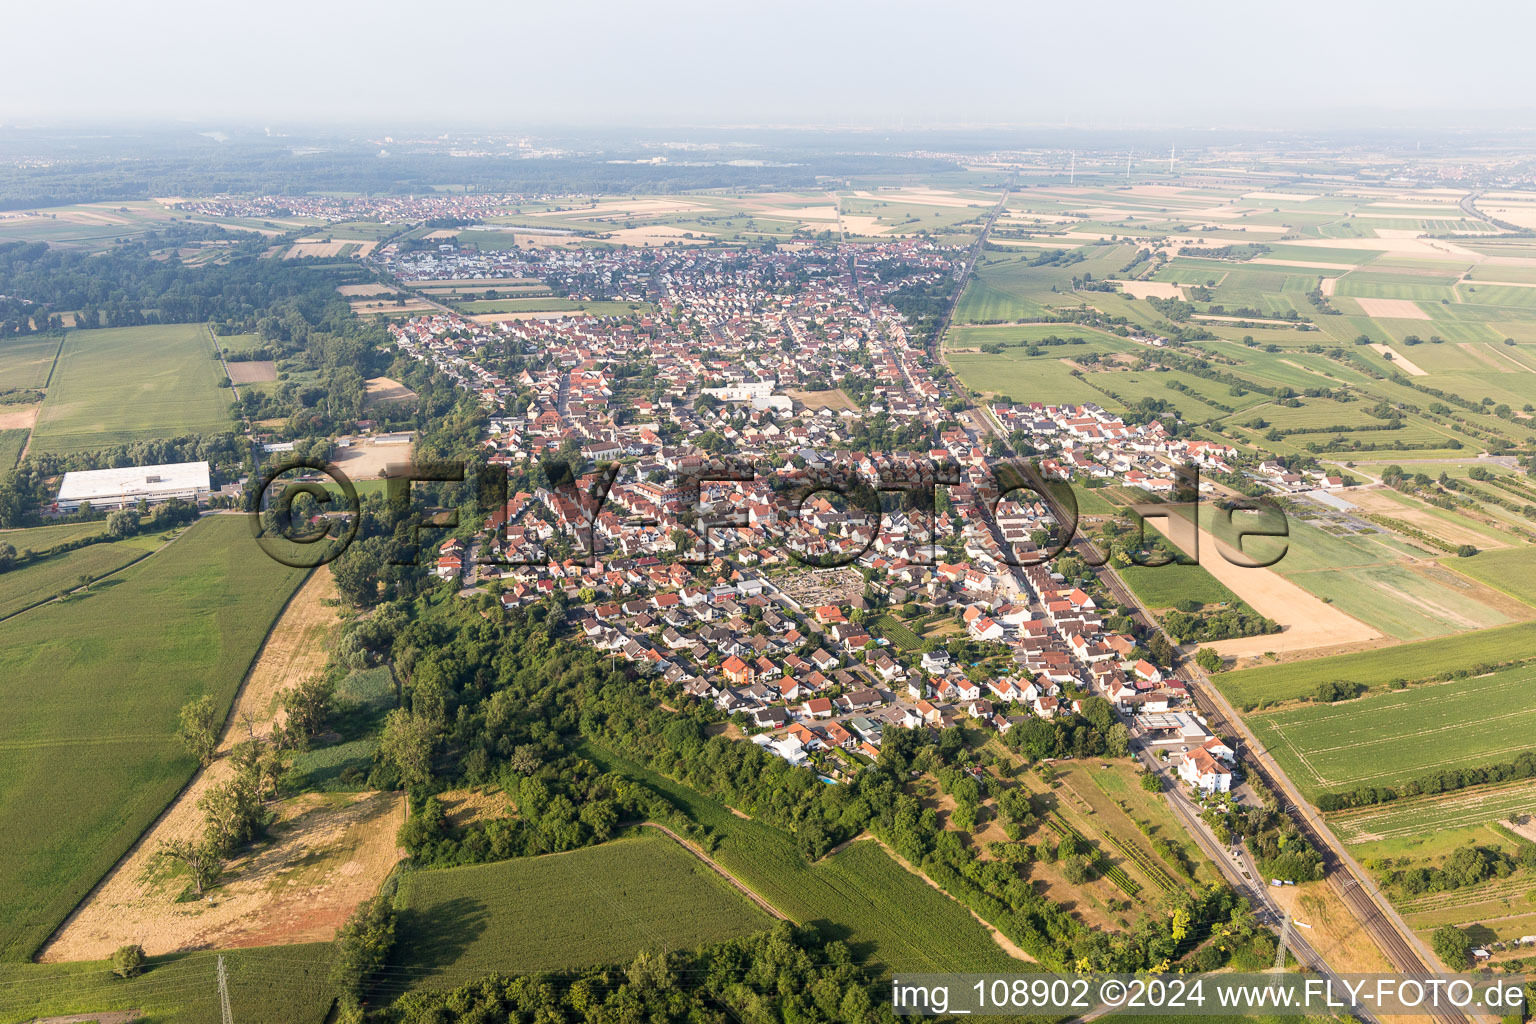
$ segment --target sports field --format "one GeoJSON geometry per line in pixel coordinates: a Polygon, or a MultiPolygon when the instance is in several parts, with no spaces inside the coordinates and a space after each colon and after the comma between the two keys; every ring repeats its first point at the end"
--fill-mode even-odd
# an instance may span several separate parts
{"type": "Polygon", "coordinates": [[[566,853],[406,875],[402,885],[403,904],[393,965],[408,971],[413,987],[448,988],[492,973],[527,974],[567,971],[600,964],[625,964],[642,950],[685,949],[770,928],[774,920],[672,839],[646,829],[646,833],[566,853]]]}
{"type": "Polygon", "coordinates": [[[1536,666],[1519,666],[1478,677],[1378,694],[1336,704],[1311,705],[1251,715],[1247,723],[1309,799],[1324,791],[1397,784],[1448,767],[1486,765],[1509,760],[1532,745],[1531,721],[1536,713],[1536,666]]]}
{"type": "Polygon", "coordinates": [[[68,332],[34,430],[33,449],[41,453],[68,453],[143,440],[231,429],[231,392],[219,386],[224,377],[206,326],[187,324],[68,332]]]}
{"type": "Polygon", "coordinates": [[[178,540],[87,595],[42,606],[0,622],[0,699],[11,709],[0,745],[0,834],[0,874],[13,881],[0,892],[0,960],[22,959],[31,954],[185,783],[196,764],[175,737],[178,709],[188,700],[207,692],[226,710],[270,626],[304,574],[276,563],[255,550],[243,516],[212,516],[192,526],[178,540]]]}

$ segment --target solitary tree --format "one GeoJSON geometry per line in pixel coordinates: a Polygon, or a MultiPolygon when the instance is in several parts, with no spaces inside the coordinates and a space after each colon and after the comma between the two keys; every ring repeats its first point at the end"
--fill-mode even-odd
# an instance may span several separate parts
{"type": "Polygon", "coordinates": [[[129,944],[120,947],[114,952],[111,959],[113,972],[117,977],[125,979],[135,977],[141,973],[145,955],[142,946],[137,944],[129,944]]]}
{"type": "Polygon", "coordinates": [[[205,695],[189,702],[181,708],[178,734],[189,750],[198,757],[204,768],[214,760],[218,744],[216,713],[211,695],[205,695]]]}
{"type": "Polygon", "coordinates": [[[134,510],[122,509],[110,513],[107,517],[107,531],[112,537],[121,539],[129,536],[137,530],[139,523],[139,516],[134,510]]]}
{"type": "Polygon", "coordinates": [[[1440,927],[1433,934],[1432,943],[1435,953],[1451,971],[1461,971],[1467,966],[1473,944],[1467,933],[1453,925],[1448,924],[1440,927]]]}
{"type": "Polygon", "coordinates": [[[159,854],[184,866],[187,870],[198,896],[202,897],[206,888],[214,882],[222,871],[223,861],[218,851],[206,840],[177,839],[164,842],[160,848],[159,854]]]}

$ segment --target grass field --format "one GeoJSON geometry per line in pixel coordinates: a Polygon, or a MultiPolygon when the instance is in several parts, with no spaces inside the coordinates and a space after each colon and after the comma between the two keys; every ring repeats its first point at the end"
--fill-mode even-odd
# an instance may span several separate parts
{"type": "Polygon", "coordinates": [[[1347,844],[1378,843],[1399,840],[1416,840],[1436,833],[1472,828],[1528,812],[1536,801],[1536,782],[1526,781],[1509,786],[1479,787],[1450,793],[1379,805],[1328,815],[1329,827],[1347,844]]]}
{"type": "Polygon", "coordinates": [[[106,961],[50,964],[0,963],[0,1024],[17,1024],[55,1015],[88,1014],[83,1020],[95,1020],[95,1012],[132,1009],[141,1011],[144,1024],[203,1024],[220,1016],[217,982],[217,956],[223,955],[229,982],[230,1007],[237,1020],[254,1024],[324,1024],[335,996],[327,977],[333,953],[328,943],[193,952],[149,959],[144,974],[128,981],[114,977],[106,961]]]}
{"type": "Polygon", "coordinates": [[[1170,564],[1156,567],[1130,566],[1116,569],[1117,573],[1138,598],[1149,607],[1158,608],[1173,606],[1177,601],[1192,600],[1204,604],[1228,604],[1236,601],[1238,596],[1212,576],[1208,570],[1197,564],[1170,564]]]}
{"type": "Polygon", "coordinates": [[[883,965],[890,970],[1017,970],[1020,962],[1005,954],[965,909],[902,868],[874,842],[855,842],[834,856],[808,864],[789,835],[759,821],[739,818],[719,803],[589,743],[581,753],[607,770],[617,771],[665,797],[722,840],[711,856],[766,900],[797,923],[826,922],[834,933],[849,943],[857,959],[883,965]]]}
{"type": "Polygon", "coordinates": [[[274,619],[303,576],[261,555],[252,543],[243,516],[213,516],[193,526],[174,543],[86,596],[42,606],[0,623],[0,698],[11,708],[0,749],[0,835],[0,873],[9,883],[0,893],[0,960],[28,957],[186,782],[196,764],[175,737],[177,711],[187,700],[207,692],[226,710],[274,619]]]}
{"type": "Polygon", "coordinates": [[[1485,662],[1536,659],[1536,622],[1518,624],[1311,661],[1264,666],[1219,674],[1212,678],[1223,694],[1238,705],[1284,700],[1310,695],[1322,681],[1348,680],[1379,688],[1394,679],[1419,679],[1485,662]]]}
{"type": "Polygon", "coordinates": [[[417,987],[446,988],[489,974],[554,973],[605,964],[625,964],[642,950],[686,949],[767,929],[774,920],[671,839],[646,829],[642,834],[562,854],[411,874],[401,884],[404,901],[393,964],[408,969],[417,987]]]}
{"type": "Polygon", "coordinates": [[[0,531],[0,543],[10,544],[20,553],[44,551],[58,545],[97,535],[105,531],[105,521],[73,523],[0,531]]]}
{"type": "Polygon", "coordinates": [[[235,334],[233,335],[219,335],[216,340],[219,346],[227,353],[238,353],[251,351],[269,345],[259,334],[235,334]]]}
{"type": "Polygon", "coordinates": [[[1470,558],[1447,559],[1446,564],[1456,571],[1527,603],[1536,604],[1536,548],[1512,548],[1482,552],[1470,558]]]}
{"type": "MultiPolygon", "coordinates": [[[[0,620],[26,608],[51,598],[63,591],[76,589],[83,574],[93,581],[117,571],[146,556],[163,543],[156,534],[119,541],[96,543],[44,559],[0,574],[0,620]]],[[[90,595],[80,595],[67,600],[84,602],[90,600],[90,595]]],[[[0,542],[13,543],[5,539],[6,534],[0,534],[0,542]]]]}
{"type": "Polygon", "coordinates": [[[224,377],[205,326],[188,324],[68,332],[34,430],[33,445],[39,453],[66,453],[149,439],[231,429],[230,392],[218,386],[224,377]]]}
{"type": "Polygon", "coordinates": [[[56,337],[30,336],[0,342],[0,390],[23,389],[42,389],[46,384],[60,345],[60,339],[56,337]]]}
{"type": "Polygon", "coordinates": [[[25,429],[0,430],[0,475],[5,474],[15,467],[26,444],[29,431],[25,429]]]}
{"type": "Polygon", "coordinates": [[[1363,785],[1394,785],[1442,768],[1500,763],[1531,747],[1531,721],[1536,712],[1536,666],[1519,666],[1479,677],[1410,688],[1331,705],[1310,705],[1249,716],[1247,723],[1309,799],[1326,790],[1347,790],[1363,785]]]}

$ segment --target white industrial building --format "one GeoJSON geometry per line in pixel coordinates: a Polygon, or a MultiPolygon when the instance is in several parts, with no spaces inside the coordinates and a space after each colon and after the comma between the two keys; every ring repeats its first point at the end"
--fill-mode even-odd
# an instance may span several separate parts
{"type": "Polygon", "coordinates": [[[185,463],[74,472],[65,473],[55,504],[61,512],[73,512],[86,502],[96,509],[130,507],[142,500],[152,504],[178,499],[195,503],[208,497],[211,487],[209,462],[203,461],[185,463]]]}

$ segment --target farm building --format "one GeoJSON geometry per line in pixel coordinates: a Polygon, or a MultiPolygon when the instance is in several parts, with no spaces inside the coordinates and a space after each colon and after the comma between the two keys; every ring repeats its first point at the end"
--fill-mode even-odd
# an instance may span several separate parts
{"type": "Polygon", "coordinates": [[[73,512],[86,502],[94,508],[121,508],[137,504],[141,499],[152,504],[178,499],[194,502],[207,498],[211,488],[209,462],[185,463],[73,472],[66,473],[55,501],[60,512],[73,512]]]}

